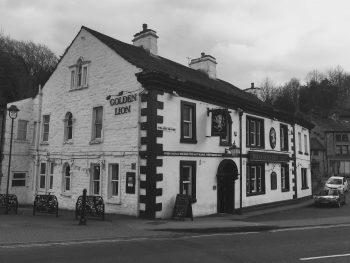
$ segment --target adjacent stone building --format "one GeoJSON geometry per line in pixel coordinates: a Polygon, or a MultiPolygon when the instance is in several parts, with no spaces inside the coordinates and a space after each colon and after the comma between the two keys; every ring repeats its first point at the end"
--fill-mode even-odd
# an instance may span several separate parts
{"type": "MultiPolygon", "coordinates": [[[[305,198],[311,196],[310,150],[309,139],[312,123],[272,108],[251,95],[216,77],[216,58],[203,52],[198,59],[193,59],[187,67],[162,57],[158,53],[156,32],[144,25],[142,31],[134,35],[133,45],[124,43],[86,27],[82,27],[62,57],[56,69],[36,98],[14,103],[20,109],[15,128],[18,137],[15,141],[10,192],[18,195],[21,203],[31,203],[36,193],[50,193],[57,196],[61,208],[74,209],[76,200],[85,187],[90,195],[100,195],[104,198],[107,212],[125,214],[150,218],[168,218],[172,216],[176,195],[180,193],[191,196],[194,217],[216,213],[231,213],[253,207],[305,198]]],[[[8,153],[9,132],[7,132],[4,150],[8,153]]],[[[5,177],[2,177],[1,192],[4,192],[5,177]]]]}

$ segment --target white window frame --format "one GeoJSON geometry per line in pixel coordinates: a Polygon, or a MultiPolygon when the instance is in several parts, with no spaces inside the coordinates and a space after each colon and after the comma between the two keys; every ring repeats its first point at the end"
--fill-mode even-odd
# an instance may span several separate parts
{"type": "Polygon", "coordinates": [[[302,189],[306,189],[310,188],[308,186],[308,175],[307,168],[301,168],[301,175],[302,189]]]}
{"type": "Polygon", "coordinates": [[[50,119],[51,119],[49,114],[45,114],[44,116],[43,114],[42,123],[42,142],[48,142],[49,140],[50,124],[50,119]],[[45,117],[49,118],[48,119],[47,123],[46,121],[45,123],[45,117]],[[47,127],[47,131],[45,131],[45,127],[47,127]],[[47,138],[45,138],[45,134],[47,134],[47,138]]]}
{"type": "Polygon", "coordinates": [[[65,192],[70,192],[72,188],[72,172],[71,167],[69,163],[64,163],[63,167],[62,176],[62,191],[65,192]],[[67,167],[69,167],[69,175],[67,176],[66,170],[67,172],[67,167]],[[69,180],[69,189],[67,189],[67,180],[69,180]]]}
{"type": "Polygon", "coordinates": [[[101,196],[102,182],[102,176],[101,165],[98,163],[95,163],[91,164],[91,169],[90,186],[90,194],[93,195],[97,195],[101,196]],[[99,178],[98,180],[94,179],[94,175],[95,167],[99,167],[99,178]],[[99,185],[98,188],[98,193],[95,193],[95,184],[97,181],[99,185]]]}
{"type": "Polygon", "coordinates": [[[27,140],[28,125],[28,121],[27,120],[23,120],[19,119],[17,125],[17,140],[19,140],[23,141],[27,140]],[[24,129],[22,129],[21,124],[25,124],[24,129]]]}
{"type": "Polygon", "coordinates": [[[108,168],[108,190],[107,188],[109,198],[115,198],[119,199],[121,195],[120,190],[121,192],[121,184],[120,171],[120,167],[119,163],[109,163],[108,168]],[[116,183],[117,183],[117,191],[118,191],[117,195],[113,195],[113,184],[116,183]],[[117,173],[117,179],[113,179],[113,171],[116,171],[117,173]],[[115,168],[116,166],[116,170],[114,170],[115,168]]]}
{"type": "MultiPolygon", "coordinates": [[[[188,109],[189,116],[185,116],[190,118],[188,120],[184,118],[183,121],[183,126],[188,125],[188,130],[189,134],[188,135],[184,135],[186,134],[184,133],[183,137],[186,138],[192,138],[193,136],[193,118],[192,120],[193,113],[193,109],[192,107],[188,105],[184,105],[184,109],[188,109]]],[[[185,129],[183,130],[185,131],[185,129]]]]}
{"type": "Polygon", "coordinates": [[[74,124],[73,114],[71,112],[67,112],[65,116],[64,123],[64,140],[67,141],[71,141],[73,138],[73,122],[74,124]],[[71,138],[68,138],[69,133],[69,129],[71,129],[71,138]],[[71,124],[69,124],[69,118],[71,115],[71,124]]]}
{"type": "Polygon", "coordinates": [[[308,150],[308,143],[307,136],[308,135],[304,134],[304,144],[305,152],[303,153],[308,154],[309,153],[308,150]]]}
{"type": "Polygon", "coordinates": [[[47,163],[45,162],[41,162],[39,168],[39,175],[38,186],[39,190],[46,190],[46,186],[47,180],[46,181],[47,167],[47,163]],[[41,187],[41,186],[42,178],[44,183],[43,187],[41,187]],[[45,167],[44,171],[43,173],[42,168],[43,164],[45,167]]]}
{"type": "Polygon", "coordinates": [[[302,139],[301,132],[298,132],[298,142],[299,150],[298,148],[299,152],[303,153],[302,152],[302,139]]]}
{"type": "Polygon", "coordinates": [[[27,186],[27,182],[26,178],[27,176],[27,172],[22,172],[16,171],[12,173],[11,188],[14,187],[26,187],[27,186]],[[16,185],[14,186],[13,183],[15,181],[24,181],[24,185],[16,185]],[[15,178],[16,173],[17,174],[24,174],[24,178],[15,178]]]}
{"type": "Polygon", "coordinates": [[[83,58],[79,58],[74,66],[70,66],[70,89],[73,90],[77,89],[86,88],[88,87],[89,79],[89,66],[90,62],[88,61],[84,61],[83,58]]]}
{"type": "Polygon", "coordinates": [[[38,131],[37,132],[38,126],[38,122],[36,121],[33,122],[33,127],[32,140],[32,144],[35,144],[36,142],[37,133],[38,131]]]}
{"type": "Polygon", "coordinates": [[[103,106],[98,106],[93,108],[92,126],[92,141],[97,140],[102,140],[103,138],[103,125],[104,113],[103,106]],[[97,119],[96,121],[97,111],[99,109],[103,110],[102,111],[101,123],[96,123],[97,119]],[[100,130],[101,135],[100,137],[96,137],[97,124],[101,126],[101,132],[100,130]]]}
{"type": "Polygon", "coordinates": [[[48,184],[48,188],[49,190],[53,190],[53,184],[54,174],[54,170],[55,164],[51,162],[49,165],[50,168],[49,173],[48,184]]]}

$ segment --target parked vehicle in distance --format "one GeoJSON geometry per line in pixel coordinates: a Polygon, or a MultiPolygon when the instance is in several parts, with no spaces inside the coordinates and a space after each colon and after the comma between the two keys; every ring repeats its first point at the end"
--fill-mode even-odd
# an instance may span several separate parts
{"type": "Polygon", "coordinates": [[[348,183],[346,178],[341,176],[332,176],[326,181],[325,186],[327,188],[338,189],[342,189],[344,192],[348,190],[348,183]]]}
{"type": "Polygon", "coordinates": [[[335,205],[338,207],[342,206],[341,205],[346,203],[346,200],[344,192],[342,189],[338,189],[324,188],[318,194],[314,195],[314,203],[316,206],[325,205],[335,205]]]}

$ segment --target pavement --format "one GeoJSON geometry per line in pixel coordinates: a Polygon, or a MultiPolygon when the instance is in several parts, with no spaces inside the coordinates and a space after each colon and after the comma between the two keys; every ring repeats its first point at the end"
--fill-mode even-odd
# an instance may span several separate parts
{"type": "Polygon", "coordinates": [[[0,248],[6,246],[15,244],[19,245],[55,243],[55,244],[71,242],[105,241],[112,240],[132,240],[168,237],[178,237],[183,235],[196,233],[200,234],[207,233],[263,231],[274,229],[317,226],[339,224],[350,225],[348,216],[332,218],[320,218],[289,220],[290,219],[264,221],[254,220],[254,218],[263,215],[276,213],[306,207],[312,205],[313,199],[287,205],[273,207],[247,212],[241,215],[235,214],[223,214],[201,217],[197,217],[192,221],[188,219],[183,220],[161,219],[149,220],[123,215],[107,214],[104,222],[100,219],[88,218],[86,225],[79,225],[79,220],[75,220],[75,216],[74,211],[60,210],[58,218],[51,214],[42,214],[32,215],[32,209],[28,207],[20,207],[17,214],[11,213],[6,215],[0,209],[0,248]]]}

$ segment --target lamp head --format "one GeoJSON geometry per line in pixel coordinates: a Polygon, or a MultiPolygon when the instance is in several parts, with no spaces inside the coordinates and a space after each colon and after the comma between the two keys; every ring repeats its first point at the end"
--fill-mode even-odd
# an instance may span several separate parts
{"type": "Polygon", "coordinates": [[[15,105],[12,105],[7,109],[9,113],[9,117],[12,119],[13,119],[17,118],[17,114],[19,110],[15,105]]]}

